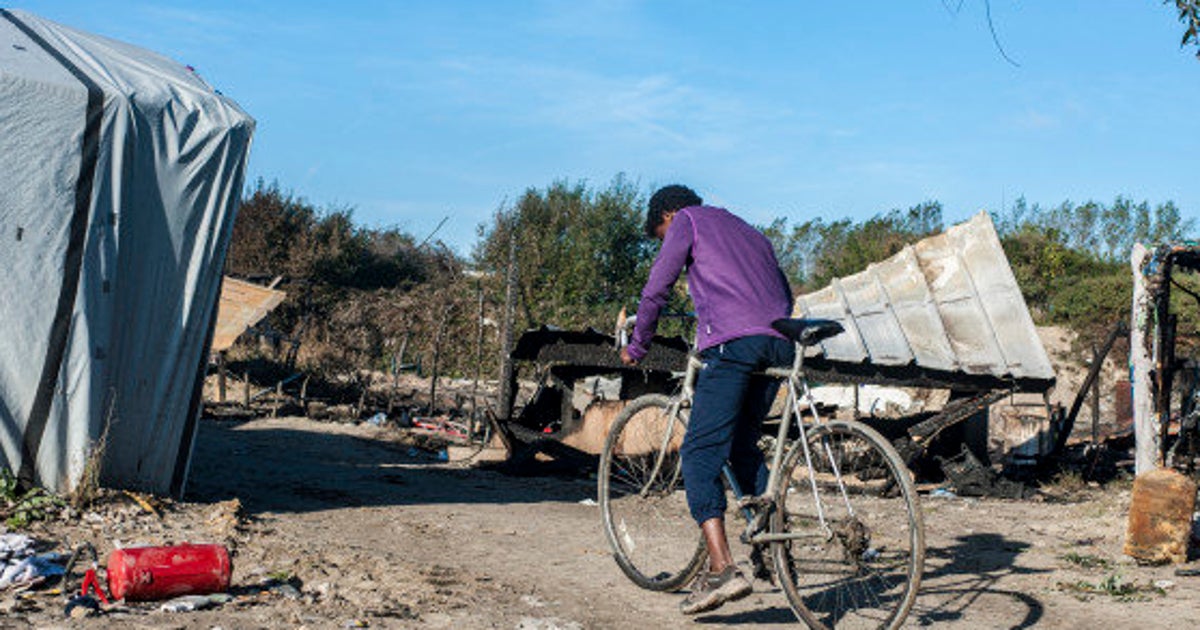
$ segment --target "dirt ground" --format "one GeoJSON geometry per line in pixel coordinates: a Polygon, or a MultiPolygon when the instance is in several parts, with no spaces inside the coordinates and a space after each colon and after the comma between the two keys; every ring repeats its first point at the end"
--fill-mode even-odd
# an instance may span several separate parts
{"type": "MultiPolygon", "coordinates": [[[[97,619],[63,620],[61,598],[41,594],[18,600],[5,594],[1,627],[256,628],[517,628],[534,629],[737,626],[783,627],[794,623],[782,593],[763,582],[752,597],[691,620],[676,612],[680,596],[639,590],[620,573],[603,539],[592,480],[561,477],[515,477],[445,461],[397,442],[394,430],[359,424],[321,423],[299,417],[244,421],[202,421],[186,502],[165,504],[160,519],[120,494],[78,518],[36,525],[33,535],[62,544],[92,541],[104,557],[115,543],[225,542],[234,550],[234,600],[215,609],[183,613],[160,612],[153,604],[139,604],[97,619]],[[299,587],[291,595],[264,587],[272,577],[299,587]]],[[[1177,577],[1174,567],[1139,567],[1121,555],[1129,493],[1129,484],[1074,488],[1075,503],[922,497],[929,539],[924,587],[908,625],[956,628],[1091,628],[1135,622],[1142,627],[1190,627],[1200,624],[1200,577],[1177,577]]]]}
{"type": "MultiPolygon", "coordinates": [[[[593,479],[574,476],[513,477],[417,449],[398,429],[285,416],[252,420],[206,419],[201,422],[185,502],[157,501],[158,516],[119,492],[68,518],[35,523],[29,533],[60,551],[90,541],[104,558],[117,545],[224,542],[233,551],[233,600],[212,609],[183,613],[160,612],[157,604],[132,604],[95,618],[65,620],[62,597],[37,591],[21,596],[0,592],[0,628],[518,628],[527,630],[725,626],[796,627],[782,592],[766,583],[756,583],[755,595],[698,618],[684,618],[676,611],[681,595],[641,591],[623,576],[611,557],[601,529],[593,479]]],[[[1128,480],[1088,486],[1076,478],[1049,489],[1069,501],[974,499],[923,495],[928,555],[923,588],[907,625],[959,628],[1096,628],[1133,622],[1144,628],[1200,626],[1200,577],[1178,576],[1174,566],[1140,567],[1121,554],[1131,490],[1128,480]]],[[[1041,336],[1061,377],[1052,400],[1068,404],[1084,374],[1063,331],[1044,329],[1041,336]]],[[[1113,364],[1102,382],[1106,394],[1120,370],[1113,364]]],[[[1111,396],[1105,395],[1101,415],[1111,417],[1111,396]]],[[[409,383],[414,401],[425,386],[409,383]]]]}

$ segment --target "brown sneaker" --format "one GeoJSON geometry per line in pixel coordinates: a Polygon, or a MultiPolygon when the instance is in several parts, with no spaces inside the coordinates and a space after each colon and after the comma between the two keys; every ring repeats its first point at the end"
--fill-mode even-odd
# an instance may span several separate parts
{"type": "Polygon", "coordinates": [[[727,602],[739,600],[749,595],[752,591],[752,585],[734,565],[729,565],[719,573],[703,572],[693,581],[689,595],[685,598],[680,606],[682,614],[691,615],[716,609],[727,602]]]}

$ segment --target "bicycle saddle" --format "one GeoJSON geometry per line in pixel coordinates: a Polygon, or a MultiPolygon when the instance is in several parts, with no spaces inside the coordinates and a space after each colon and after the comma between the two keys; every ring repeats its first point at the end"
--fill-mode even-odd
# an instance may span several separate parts
{"type": "Polygon", "coordinates": [[[771,327],[791,340],[804,346],[814,345],[825,339],[832,337],[844,331],[844,327],[837,321],[826,319],[792,318],[782,318],[772,322],[771,327]]]}

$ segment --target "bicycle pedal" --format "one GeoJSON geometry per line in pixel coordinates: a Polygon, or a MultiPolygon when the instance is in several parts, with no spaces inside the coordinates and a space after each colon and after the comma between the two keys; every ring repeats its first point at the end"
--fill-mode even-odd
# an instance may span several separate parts
{"type": "Polygon", "coordinates": [[[767,563],[761,546],[756,546],[752,548],[750,555],[750,560],[752,568],[752,576],[756,579],[767,582],[774,586],[775,582],[774,575],[767,563]]]}
{"type": "Polygon", "coordinates": [[[757,509],[738,538],[745,544],[752,544],[753,537],[766,530],[769,516],[771,511],[766,508],[757,509]]]}
{"type": "Polygon", "coordinates": [[[737,502],[738,509],[743,509],[747,508],[754,509],[759,509],[771,506],[773,502],[769,497],[757,495],[742,496],[737,502]]]}

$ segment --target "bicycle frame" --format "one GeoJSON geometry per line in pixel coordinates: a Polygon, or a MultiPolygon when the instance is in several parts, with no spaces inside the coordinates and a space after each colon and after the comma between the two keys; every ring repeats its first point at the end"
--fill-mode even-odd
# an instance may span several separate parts
{"type": "MultiPolygon", "coordinates": [[[[808,443],[808,429],[802,419],[799,392],[807,406],[815,427],[826,422],[817,411],[816,402],[803,371],[804,345],[797,343],[795,360],[791,369],[773,368],[766,370],[766,375],[784,379],[787,387],[787,396],[774,447],[765,496],[774,496],[778,491],[781,482],[780,475],[783,466],[784,444],[789,433],[793,418],[797,419],[797,428],[800,434],[799,442],[802,447],[809,476],[809,481],[820,524],[828,537],[834,534],[825,516],[817,485],[812,453],[808,443]]],[[[824,443],[825,455],[828,459],[838,488],[849,514],[853,516],[854,512],[835,459],[828,443],[824,443]]],[[[797,538],[793,535],[758,532],[750,539],[754,545],[797,538]]]]}
{"type": "MultiPolygon", "coordinates": [[[[785,450],[784,446],[793,420],[803,418],[798,391],[806,403],[814,424],[819,425],[825,422],[816,409],[816,403],[803,372],[804,346],[796,343],[796,357],[791,368],[770,368],[764,371],[766,376],[783,380],[787,388],[786,402],[773,448],[765,496],[772,496],[778,491],[785,450]]],[[[696,354],[689,354],[680,393],[674,398],[668,411],[669,424],[659,447],[650,479],[657,478],[668,453],[676,422],[680,422],[679,410],[694,399],[696,377],[704,364],[696,354]]],[[[813,454],[809,448],[805,423],[798,420],[797,426],[809,476],[809,481],[821,526],[827,536],[833,536],[833,531],[825,517],[814,472],[813,454]]],[[[850,515],[855,514],[829,444],[824,444],[825,454],[829,461],[840,493],[850,515]]],[[[797,538],[797,535],[757,532],[749,539],[754,545],[797,538]]],[[[723,467],[722,472],[739,500],[744,496],[727,462],[723,467]]],[[[743,509],[743,515],[749,522],[754,516],[748,507],[743,509]]],[[[648,484],[639,492],[643,497],[651,490],[648,484]]]]}
{"type": "MultiPolygon", "coordinates": [[[[694,386],[696,377],[703,364],[698,357],[689,352],[684,379],[680,395],[673,398],[672,402],[668,409],[667,417],[669,422],[667,430],[663,432],[663,440],[659,447],[651,474],[648,479],[651,480],[656,479],[666,458],[671,438],[674,434],[675,423],[679,421],[680,416],[679,411],[685,402],[690,403],[694,395],[694,386]]],[[[649,480],[647,486],[640,490],[639,495],[644,497],[650,490],[649,480]]]]}

